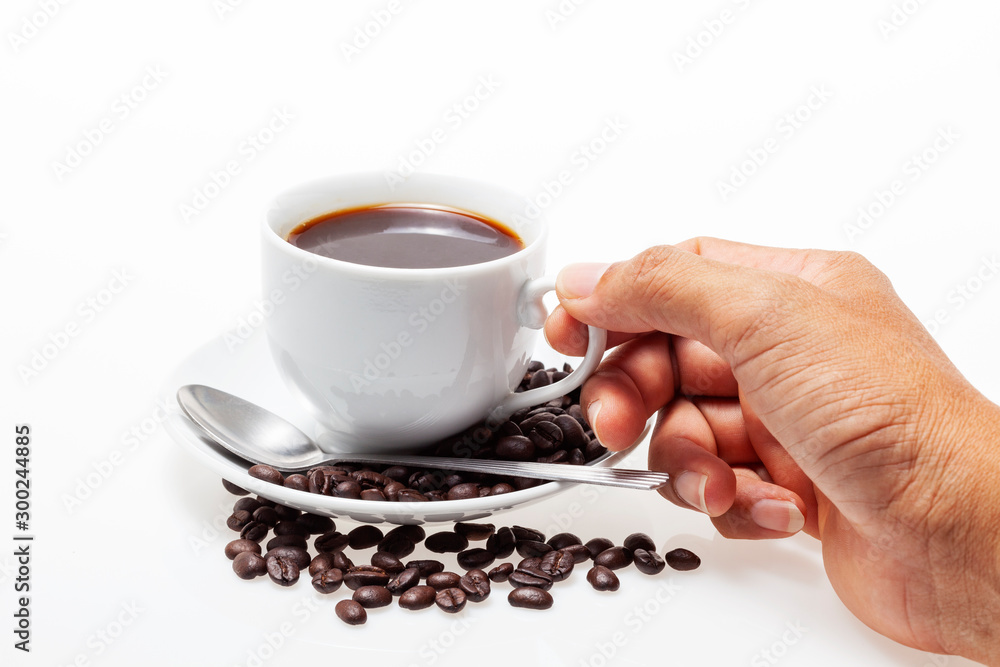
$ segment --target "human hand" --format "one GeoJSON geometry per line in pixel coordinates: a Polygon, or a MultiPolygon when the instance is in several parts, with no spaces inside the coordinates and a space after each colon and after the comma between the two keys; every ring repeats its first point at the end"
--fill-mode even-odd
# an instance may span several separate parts
{"type": "Polygon", "coordinates": [[[583,387],[581,403],[599,440],[614,451],[633,443],[651,414],[660,413],[649,446],[649,468],[669,472],[674,483],[662,494],[675,503],[707,513],[723,536],[739,538],[785,537],[802,529],[821,540],[825,565],[834,589],[854,614],[877,631],[914,648],[1000,662],[1000,410],[967,382],[895,293],[886,277],[858,254],[758,247],[714,239],[696,239],[677,245],[652,248],[627,261],[611,265],[572,265],[558,274],[559,305],[546,322],[546,337],[558,351],[580,356],[586,348],[586,323],[607,329],[613,350],[583,387]]]}

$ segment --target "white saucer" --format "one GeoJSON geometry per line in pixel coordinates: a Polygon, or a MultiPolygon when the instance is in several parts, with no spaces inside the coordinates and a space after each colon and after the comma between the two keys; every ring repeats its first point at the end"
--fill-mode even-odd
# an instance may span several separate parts
{"type": "MultiPolygon", "coordinates": [[[[322,432],[321,428],[287,390],[272,360],[264,332],[258,329],[245,340],[230,332],[213,339],[181,361],[162,389],[164,403],[172,408],[164,424],[173,439],[201,463],[234,484],[273,501],[315,514],[336,517],[348,517],[359,522],[409,524],[473,520],[538,501],[571,488],[574,483],[548,482],[531,488],[500,495],[469,499],[410,503],[373,501],[339,498],[285,488],[253,478],[247,472],[250,465],[209,440],[183,414],[176,402],[175,393],[180,386],[194,383],[208,385],[240,396],[282,416],[315,438],[322,432]]],[[[610,454],[590,465],[612,466],[625,457],[644,439],[649,430],[648,424],[634,445],[625,451],[610,454]]],[[[560,366],[566,360],[546,346],[536,357],[548,366],[560,366]]]]}

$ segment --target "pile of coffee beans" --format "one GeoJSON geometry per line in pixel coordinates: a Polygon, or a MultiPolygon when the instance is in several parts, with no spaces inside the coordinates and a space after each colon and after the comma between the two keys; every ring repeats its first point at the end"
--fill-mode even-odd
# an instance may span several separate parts
{"type": "MultiPolygon", "coordinates": [[[[312,468],[304,473],[285,475],[270,466],[259,465],[251,467],[248,474],[259,479],[293,489],[337,497],[364,500],[413,502],[455,500],[497,495],[536,486],[544,481],[519,477],[396,466],[377,466],[354,464],[340,464],[312,468]]],[[[577,391],[537,407],[522,409],[498,425],[480,424],[428,448],[425,454],[452,457],[557,463],[582,465],[601,457],[607,451],[594,436],[584,417],[577,391]]],[[[567,364],[562,369],[544,368],[542,362],[532,361],[516,392],[546,385],[566,377],[573,369],[567,364]]],[[[227,488],[239,489],[224,481],[227,488]]]]}
{"type": "Polygon", "coordinates": [[[494,584],[510,584],[507,600],[511,606],[539,610],[553,607],[552,587],[568,578],[575,569],[587,567],[586,579],[596,591],[616,591],[621,585],[616,571],[634,565],[641,573],[655,576],[669,566],[679,571],[698,568],[701,559],[686,549],[676,549],[661,557],[652,539],[644,533],[632,533],[620,546],[601,536],[585,542],[567,531],[548,537],[538,530],[520,526],[500,527],[487,523],[458,523],[429,535],[418,525],[400,525],[385,532],[376,525],[363,524],[341,534],[331,518],[304,513],[257,496],[238,499],[226,524],[241,535],[226,545],[225,552],[237,576],[245,580],[266,576],[280,586],[293,586],[305,575],[319,594],[333,594],[345,587],[354,593],[336,604],[335,613],[345,623],[355,625],[366,623],[368,609],[388,606],[394,601],[405,610],[418,610],[435,606],[447,613],[459,613],[469,603],[479,603],[490,596],[494,584]],[[436,559],[407,559],[419,545],[433,554],[453,554],[458,570],[448,570],[444,561],[436,559]],[[358,552],[375,549],[364,563],[358,552]],[[516,553],[519,561],[507,560],[516,553]]]}

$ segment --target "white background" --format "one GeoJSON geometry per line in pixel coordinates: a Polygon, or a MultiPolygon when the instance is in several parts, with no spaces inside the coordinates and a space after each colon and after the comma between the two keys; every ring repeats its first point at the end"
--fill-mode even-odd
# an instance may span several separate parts
{"type": "MultiPolygon", "coordinates": [[[[173,443],[161,425],[160,383],[200,345],[238,327],[256,308],[258,223],[270,197],[290,185],[328,173],[400,169],[401,160],[419,162],[419,170],[465,175],[503,185],[539,201],[552,225],[550,264],[625,258],[647,246],[704,234],[772,245],[859,250],[885,271],[921,320],[941,316],[934,335],[968,377],[995,400],[999,290],[992,265],[1000,245],[997,197],[999,6],[989,1],[847,0],[831,4],[779,0],[664,3],[649,0],[569,2],[516,0],[500,3],[401,1],[387,22],[388,0],[359,2],[182,0],[174,3],[7,1],[0,15],[1,118],[0,279],[4,292],[0,538],[13,546],[14,424],[32,426],[32,654],[13,650],[14,546],[0,548],[0,662],[19,665],[225,665],[315,663],[362,656],[388,664],[451,664],[476,655],[528,664],[602,665],[613,648],[615,664],[745,665],[965,665],[900,647],[866,629],[843,608],[825,580],[817,543],[805,536],[778,543],[732,542],[716,537],[708,521],[646,493],[608,491],[571,525],[583,538],[648,531],[661,545],[687,545],[704,556],[702,570],[649,579],[631,570],[617,595],[597,594],[580,577],[558,589],[557,606],[545,615],[512,610],[500,594],[458,617],[380,609],[363,628],[347,628],[304,582],[294,589],[238,581],[221,551],[230,536],[215,529],[233,499],[173,443]],[[861,206],[879,213],[861,233],[847,234],[861,206]],[[735,169],[753,173],[726,198],[719,191],[735,169]],[[564,170],[571,184],[552,198],[545,189],[564,170]],[[877,201],[896,179],[899,194],[880,212],[877,201]],[[767,145],[775,149],[761,167],[744,162],[767,145]],[[914,172],[912,158],[927,151],[934,164],[914,172]],[[239,170],[227,181],[217,175],[229,162],[239,170]],[[594,141],[593,161],[579,150],[594,141]],[[785,115],[800,114],[794,133],[785,115]],[[475,110],[457,117],[456,103],[475,110]]],[[[549,527],[579,494],[577,489],[495,521],[549,527]]]]}

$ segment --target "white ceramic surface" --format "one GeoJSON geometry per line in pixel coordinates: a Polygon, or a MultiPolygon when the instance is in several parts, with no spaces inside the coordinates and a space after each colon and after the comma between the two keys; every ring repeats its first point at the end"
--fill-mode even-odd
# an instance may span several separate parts
{"type": "Polygon", "coordinates": [[[279,194],[267,214],[262,230],[262,299],[270,305],[265,328],[283,380],[309,406],[314,417],[350,449],[399,450],[430,443],[480,421],[492,411],[498,416],[509,415],[521,406],[545,402],[573,390],[596,367],[604,346],[604,333],[591,328],[591,351],[576,373],[555,384],[521,396],[511,393],[522,377],[544,316],[539,299],[554,283],[543,278],[547,231],[541,216],[526,217],[524,198],[484,183],[448,176],[417,174],[401,181],[389,181],[383,173],[368,173],[323,178],[279,194]],[[526,246],[508,257],[466,266],[429,269],[399,269],[355,264],[314,254],[286,242],[289,233],[300,224],[330,211],[390,203],[446,206],[485,215],[513,230],[526,246]]]}
{"type": "MultiPolygon", "coordinates": [[[[175,389],[185,384],[200,383],[235,393],[285,417],[329,449],[330,440],[322,427],[287,394],[266,348],[265,336],[258,334],[231,350],[223,336],[214,338],[182,360],[163,388],[163,403],[171,408],[164,423],[173,439],[200,463],[234,484],[277,502],[316,514],[337,517],[349,517],[359,522],[421,523],[472,520],[540,500],[574,487],[573,483],[551,482],[500,496],[460,500],[410,503],[369,501],[331,497],[280,487],[252,477],[246,472],[250,465],[207,439],[181,412],[174,398],[175,389]]],[[[627,456],[629,449],[601,459],[598,465],[611,466],[627,456]]],[[[547,363],[559,363],[554,352],[549,351],[543,359],[547,363]]],[[[647,427],[636,444],[645,438],[647,427]]]]}

